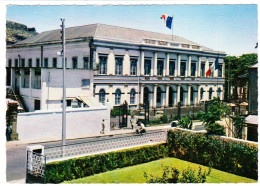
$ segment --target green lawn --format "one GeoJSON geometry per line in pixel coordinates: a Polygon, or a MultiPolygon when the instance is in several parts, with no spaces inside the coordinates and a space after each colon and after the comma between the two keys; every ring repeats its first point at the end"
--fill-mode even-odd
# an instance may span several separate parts
{"type": "MultiPolygon", "coordinates": [[[[63,183],[144,183],[147,181],[144,177],[144,171],[149,175],[151,174],[161,176],[163,171],[162,165],[166,166],[166,165],[170,166],[175,167],[180,170],[186,169],[189,166],[197,171],[200,165],[186,161],[175,158],[166,158],[138,165],[123,168],[98,174],[80,179],[69,181],[63,183]]],[[[256,183],[257,181],[255,180],[239,176],[221,171],[212,168],[211,174],[207,178],[206,183],[256,183]]],[[[201,166],[204,170],[209,168],[201,166]]]]}

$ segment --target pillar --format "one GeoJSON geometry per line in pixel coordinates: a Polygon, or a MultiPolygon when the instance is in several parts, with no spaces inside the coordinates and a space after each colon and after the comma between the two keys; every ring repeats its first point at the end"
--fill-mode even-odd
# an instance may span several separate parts
{"type": "Polygon", "coordinates": [[[198,91],[197,100],[197,104],[201,103],[200,102],[200,93],[201,89],[200,91],[201,88],[199,84],[198,87],[198,91]]]}
{"type": "Polygon", "coordinates": [[[144,51],[141,51],[140,54],[140,62],[141,64],[140,65],[141,69],[139,69],[140,75],[143,76],[144,74],[144,51]]]}
{"type": "Polygon", "coordinates": [[[153,74],[151,71],[151,75],[154,76],[158,75],[157,70],[157,52],[154,52],[153,61],[153,74]]]}
{"type": "Polygon", "coordinates": [[[177,67],[178,65],[177,76],[180,76],[180,72],[181,62],[181,56],[182,55],[178,54],[177,59],[177,65],[178,63],[177,67]]]}
{"type": "Polygon", "coordinates": [[[163,76],[169,76],[169,57],[170,59],[169,53],[166,53],[166,59],[165,64],[166,62],[164,72],[165,75],[163,76]]]}
{"type": "Polygon", "coordinates": [[[187,76],[190,77],[191,75],[191,55],[188,55],[188,67],[187,76]]]}
{"type": "Polygon", "coordinates": [[[190,106],[191,92],[191,84],[189,84],[188,87],[188,94],[187,99],[188,97],[187,104],[189,106],[190,106]]]}
{"type": "Polygon", "coordinates": [[[143,104],[143,100],[144,100],[143,96],[144,92],[144,84],[141,84],[141,90],[139,94],[140,98],[139,103],[142,104],[143,104]]]}
{"type": "Polygon", "coordinates": [[[200,76],[201,70],[201,56],[199,56],[198,59],[198,64],[196,77],[200,77],[201,75],[200,76]]]}
{"type": "Polygon", "coordinates": [[[169,107],[169,86],[171,85],[167,84],[166,87],[165,98],[165,102],[164,106],[167,107],[169,107]]]}
{"type": "Polygon", "coordinates": [[[156,107],[157,98],[156,100],[157,97],[157,89],[158,85],[156,83],[154,86],[154,90],[153,93],[154,91],[153,100],[153,108],[157,108],[156,107]]]}
{"type": "Polygon", "coordinates": [[[7,117],[8,119],[9,117],[9,120],[7,124],[8,126],[9,124],[12,128],[12,131],[10,136],[10,140],[18,140],[17,125],[17,116],[18,108],[17,110],[18,104],[18,103],[14,101],[15,102],[9,102],[8,105],[8,109],[6,113],[7,117]]]}
{"type": "Polygon", "coordinates": [[[181,85],[179,83],[177,86],[177,101],[176,106],[178,103],[179,101],[180,103],[180,91],[181,85]]]}

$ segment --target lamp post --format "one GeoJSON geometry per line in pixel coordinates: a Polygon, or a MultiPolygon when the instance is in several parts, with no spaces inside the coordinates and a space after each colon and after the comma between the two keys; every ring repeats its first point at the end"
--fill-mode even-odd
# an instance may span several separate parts
{"type": "Polygon", "coordinates": [[[62,51],[57,53],[59,54],[58,55],[62,56],[63,72],[63,99],[62,116],[62,138],[63,154],[63,156],[65,152],[66,138],[66,94],[65,77],[66,66],[65,61],[65,23],[64,25],[65,19],[61,19],[62,24],[61,26],[62,30],[61,31],[62,47],[62,51]]]}

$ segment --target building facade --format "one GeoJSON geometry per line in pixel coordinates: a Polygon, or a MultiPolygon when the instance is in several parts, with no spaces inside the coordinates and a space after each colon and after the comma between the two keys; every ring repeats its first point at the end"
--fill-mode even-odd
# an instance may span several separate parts
{"type": "MultiPolygon", "coordinates": [[[[224,62],[225,52],[215,51],[180,37],[134,29],[113,26],[101,24],[92,24],[83,26],[66,28],[66,72],[67,102],[68,106],[72,105],[79,107],[108,102],[112,106],[120,106],[125,100],[132,109],[136,109],[148,99],[151,108],[162,108],[175,107],[179,102],[184,106],[196,105],[203,101],[212,99],[215,95],[223,99],[224,69],[224,62]],[[218,69],[213,72],[208,78],[205,74],[208,68],[214,63],[218,57],[218,69]]],[[[7,85],[18,91],[24,99],[30,111],[39,109],[43,110],[55,108],[61,108],[62,92],[62,59],[56,53],[61,50],[60,39],[60,29],[41,33],[36,36],[7,47],[7,59],[6,63],[7,73],[7,85]]]]}

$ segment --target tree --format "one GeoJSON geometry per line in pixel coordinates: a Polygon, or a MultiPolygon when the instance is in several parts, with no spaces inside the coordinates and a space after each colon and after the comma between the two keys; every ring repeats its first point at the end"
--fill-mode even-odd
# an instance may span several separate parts
{"type": "Polygon", "coordinates": [[[238,57],[234,56],[227,56],[225,59],[225,93],[226,91],[225,98],[227,99],[229,95],[231,87],[234,87],[233,92],[233,99],[237,101],[238,97],[237,87],[245,88],[247,84],[248,80],[248,76],[246,75],[248,72],[248,68],[252,65],[256,63],[257,63],[257,54],[253,53],[251,54],[242,54],[244,55],[238,57]]]}

